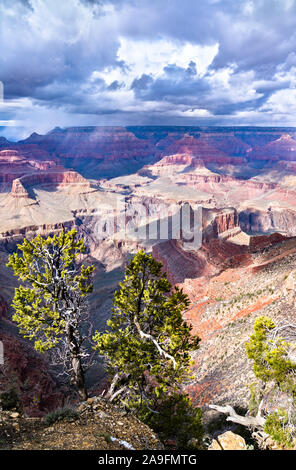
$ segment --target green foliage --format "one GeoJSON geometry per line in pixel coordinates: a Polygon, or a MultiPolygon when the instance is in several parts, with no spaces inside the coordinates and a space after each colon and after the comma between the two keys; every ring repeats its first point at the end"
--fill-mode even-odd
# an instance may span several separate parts
{"type": "Polygon", "coordinates": [[[45,239],[39,235],[30,241],[25,239],[23,243],[18,245],[18,249],[21,254],[17,253],[10,255],[8,264],[14,271],[14,273],[23,284],[16,288],[12,306],[15,312],[12,318],[18,325],[21,334],[33,341],[35,349],[39,352],[46,352],[62,343],[64,348],[61,363],[66,371],[71,377],[70,383],[76,385],[81,400],[85,400],[87,396],[84,377],[83,359],[86,355],[83,350],[83,343],[82,326],[88,315],[88,307],[85,296],[92,291],[91,277],[95,266],[78,266],[77,259],[86,249],[83,239],[77,239],[77,233],[74,229],[67,232],[63,231],[58,235],[50,236],[45,239]]]}
{"type": "Polygon", "coordinates": [[[270,435],[278,444],[284,447],[289,448],[293,447],[294,443],[294,439],[292,434],[294,431],[293,427],[288,425],[288,413],[284,410],[278,410],[278,411],[270,413],[267,417],[265,422],[264,431],[270,435]]]}
{"type": "Polygon", "coordinates": [[[15,274],[24,284],[15,289],[15,293],[12,305],[15,311],[13,319],[18,325],[22,335],[34,341],[35,349],[40,352],[44,352],[56,346],[65,332],[65,319],[62,313],[69,303],[69,294],[78,293],[82,298],[91,291],[92,287],[90,280],[91,274],[94,270],[94,266],[81,266],[77,273],[74,268],[77,257],[85,251],[85,245],[83,239],[77,240],[77,232],[73,229],[67,233],[63,231],[59,234],[45,239],[39,235],[30,241],[25,239],[23,243],[18,245],[18,249],[21,254],[15,253],[9,256],[9,261],[7,265],[13,269],[15,274]]]}
{"type": "Polygon", "coordinates": [[[107,443],[111,443],[112,441],[111,436],[110,434],[106,432],[104,432],[96,434],[96,437],[99,439],[103,437],[107,443]]]}
{"type": "Polygon", "coordinates": [[[63,408],[59,408],[47,414],[44,419],[46,424],[46,425],[50,426],[56,422],[63,421],[63,420],[70,421],[77,420],[79,417],[79,413],[73,408],[69,407],[65,407],[63,408]]]}
{"type": "Polygon", "coordinates": [[[106,358],[108,372],[111,378],[119,377],[115,390],[123,387],[124,391],[117,396],[117,400],[123,402],[132,410],[158,409],[159,404],[167,400],[169,395],[178,393],[182,384],[191,377],[190,372],[191,359],[190,352],[197,349],[200,341],[198,337],[191,335],[191,327],[182,319],[182,313],[189,307],[189,300],[186,294],[175,286],[173,290],[165,274],[161,274],[162,264],[157,262],[152,256],[140,251],[134,257],[126,268],[125,277],[114,297],[112,315],[108,323],[109,330],[104,333],[96,332],[94,339],[97,351],[106,358]]]}
{"type": "Polygon", "coordinates": [[[152,428],[159,436],[161,440],[176,440],[177,448],[189,448],[188,442],[192,439],[196,440],[198,448],[202,448],[203,429],[202,422],[202,414],[201,409],[193,407],[189,397],[184,394],[177,394],[176,393],[168,396],[160,403],[157,409],[157,413],[151,411],[146,407],[144,405],[139,414],[139,418],[152,428]]]}
{"type": "Polygon", "coordinates": [[[245,451],[246,450],[250,450],[253,451],[254,449],[254,445],[250,444],[252,445],[247,444],[246,447],[245,451]]]}
{"type": "Polygon", "coordinates": [[[258,410],[259,405],[262,397],[260,392],[261,392],[259,385],[258,387],[258,382],[255,382],[249,385],[250,396],[249,409],[249,410],[252,415],[256,415],[258,410]]]}
{"type": "Polygon", "coordinates": [[[267,413],[264,427],[264,431],[270,435],[279,445],[288,448],[293,446],[295,442],[296,432],[295,406],[296,392],[296,382],[295,375],[296,363],[290,358],[294,356],[295,344],[284,340],[282,330],[283,326],[277,332],[275,323],[270,318],[262,316],[255,321],[254,328],[254,333],[246,344],[246,351],[248,356],[253,362],[254,375],[261,381],[250,386],[251,394],[250,410],[254,415],[262,398],[268,406],[267,408],[275,410],[267,413]],[[283,403],[286,401],[286,409],[282,408],[278,410],[278,402],[283,403]]]}
{"type": "Polygon", "coordinates": [[[246,351],[249,358],[253,360],[253,369],[256,377],[264,382],[274,381],[283,392],[291,392],[294,396],[296,392],[296,386],[294,376],[294,372],[296,368],[296,364],[289,359],[287,350],[291,345],[278,336],[274,339],[268,339],[268,333],[272,331],[276,326],[272,320],[267,317],[261,317],[255,320],[254,333],[246,344],[246,351]]]}

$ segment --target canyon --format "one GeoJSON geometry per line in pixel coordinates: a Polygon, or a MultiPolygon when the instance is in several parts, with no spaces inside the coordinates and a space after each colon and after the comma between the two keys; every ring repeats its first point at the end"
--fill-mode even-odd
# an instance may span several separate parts
{"type": "MultiPolygon", "coordinates": [[[[13,142],[0,138],[0,339],[4,344],[6,368],[0,378],[0,389],[9,376],[19,390],[27,412],[32,415],[39,415],[65,401],[68,392],[56,381],[47,356],[37,355],[28,341],[20,337],[12,321],[10,305],[16,281],[6,264],[8,256],[24,238],[31,238],[37,234],[46,235],[73,227],[84,237],[88,248],[85,259],[95,264],[94,291],[90,298],[91,321],[93,329],[103,329],[110,313],[113,294],[122,278],[126,263],[138,249],[143,248],[161,261],[171,283],[181,286],[190,297],[191,303],[185,317],[202,340],[200,349],[194,353],[194,378],[187,388],[197,406],[225,400],[234,404],[247,404],[248,393],[246,385],[252,381],[251,367],[245,357],[243,345],[251,331],[256,316],[266,313],[276,320],[294,316],[293,293],[285,288],[286,278],[293,275],[296,254],[296,128],[287,128],[134,126],[130,127],[76,127],[64,129],[56,128],[45,135],[33,134],[25,140],[13,142]],[[160,222],[172,226],[172,219],[187,204],[190,208],[201,207],[201,218],[197,227],[200,238],[199,246],[191,249],[184,241],[184,234],[163,236],[159,227],[160,222]]],[[[94,390],[99,390],[104,378],[102,364],[97,364],[88,376],[88,385],[94,390]]]]}

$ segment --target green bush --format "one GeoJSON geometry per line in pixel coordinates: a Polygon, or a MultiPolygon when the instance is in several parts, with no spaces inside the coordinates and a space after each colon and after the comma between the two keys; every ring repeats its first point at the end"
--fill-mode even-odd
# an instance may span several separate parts
{"type": "Polygon", "coordinates": [[[111,436],[110,434],[106,432],[103,432],[96,435],[97,438],[101,438],[103,437],[107,443],[111,443],[112,441],[111,436]]]}
{"type": "Polygon", "coordinates": [[[203,431],[202,420],[202,413],[201,409],[193,407],[189,397],[184,394],[180,395],[176,394],[172,394],[160,404],[156,414],[143,407],[142,412],[137,416],[155,431],[159,436],[161,440],[171,440],[176,441],[176,447],[180,449],[190,448],[188,442],[192,439],[194,439],[198,447],[202,448],[203,431]]]}
{"type": "Polygon", "coordinates": [[[45,418],[45,423],[48,425],[54,424],[56,422],[64,420],[71,421],[75,420],[79,418],[79,413],[74,409],[70,407],[65,407],[63,408],[59,408],[47,414],[45,418]]]}
{"type": "Polygon", "coordinates": [[[267,413],[264,430],[276,442],[281,446],[287,448],[295,446],[296,436],[296,381],[295,377],[296,365],[293,354],[295,349],[296,344],[295,339],[290,340],[289,336],[285,338],[285,330],[282,328],[278,330],[276,325],[271,318],[262,316],[256,319],[254,326],[254,332],[245,345],[248,357],[253,361],[253,370],[258,382],[251,385],[250,389],[251,395],[249,410],[254,416],[257,412],[259,403],[263,400],[265,403],[265,414],[267,413]],[[277,400],[281,398],[282,409],[278,410],[277,400]],[[277,411],[268,412],[268,409],[277,411]]]}
{"type": "Polygon", "coordinates": [[[288,417],[287,413],[283,410],[278,410],[280,411],[274,412],[267,416],[264,428],[264,431],[270,435],[278,444],[284,447],[291,448],[294,444],[294,440],[291,434],[291,430],[288,425],[288,417]]]}

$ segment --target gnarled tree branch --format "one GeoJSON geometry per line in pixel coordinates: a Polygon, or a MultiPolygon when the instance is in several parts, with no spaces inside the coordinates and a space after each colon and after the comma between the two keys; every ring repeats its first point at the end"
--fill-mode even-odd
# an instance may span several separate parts
{"type": "Polygon", "coordinates": [[[256,417],[248,416],[243,416],[239,415],[235,412],[234,408],[229,405],[225,406],[222,406],[210,404],[209,407],[221,413],[230,415],[225,420],[253,428],[263,428],[265,423],[265,418],[261,416],[262,401],[259,406],[258,411],[256,417]]]}
{"type": "Polygon", "coordinates": [[[172,361],[174,369],[176,369],[177,365],[175,360],[173,356],[172,356],[161,348],[159,344],[153,336],[142,331],[139,323],[137,319],[135,318],[134,317],[134,322],[139,333],[141,338],[149,340],[153,342],[159,352],[160,355],[171,361],[172,361]]]}

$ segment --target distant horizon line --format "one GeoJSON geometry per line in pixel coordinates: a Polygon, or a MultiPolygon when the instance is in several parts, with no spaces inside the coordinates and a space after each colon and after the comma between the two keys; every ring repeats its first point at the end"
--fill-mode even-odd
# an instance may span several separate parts
{"type": "Polygon", "coordinates": [[[44,134],[34,131],[27,135],[29,136],[19,139],[6,138],[1,132],[1,130],[7,129],[7,127],[14,127],[19,128],[19,126],[0,126],[0,137],[5,139],[9,142],[16,143],[24,141],[35,135],[40,137],[49,135],[55,132],[66,132],[70,130],[81,129],[87,129],[91,130],[96,129],[145,129],[191,129],[204,131],[211,130],[218,130],[223,129],[235,131],[238,130],[247,130],[262,131],[266,130],[275,131],[296,131],[296,126],[284,126],[244,125],[240,124],[234,125],[210,125],[206,126],[202,125],[183,125],[179,124],[175,125],[169,124],[157,124],[142,125],[112,125],[82,126],[72,126],[62,127],[58,126],[54,127],[44,134]]]}
{"type": "MultiPolygon", "coordinates": [[[[7,126],[1,126],[0,127],[0,138],[4,138],[9,142],[19,142],[24,141],[35,135],[40,136],[47,136],[56,131],[65,132],[69,130],[82,129],[91,129],[89,130],[98,129],[144,129],[142,128],[151,129],[155,129],[159,128],[168,129],[194,129],[203,131],[206,130],[218,130],[222,129],[231,130],[259,130],[259,131],[268,129],[269,130],[296,131],[296,126],[277,126],[255,125],[193,125],[168,125],[160,124],[158,125],[91,125],[71,126],[63,127],[57,126],[45,133],[39,133],[35,131],[31,132],[27,137],[16,140],[12,140],[8,139],[3,135],[1,134],[1,130],[7,129],[7,126]]],[[[15,127],[13,126],[8,126],[9,127],[15,127]]]]}

